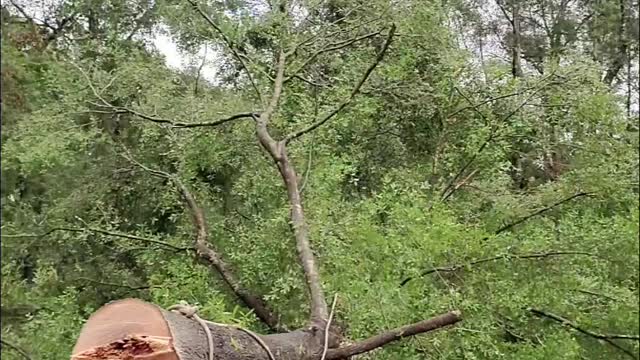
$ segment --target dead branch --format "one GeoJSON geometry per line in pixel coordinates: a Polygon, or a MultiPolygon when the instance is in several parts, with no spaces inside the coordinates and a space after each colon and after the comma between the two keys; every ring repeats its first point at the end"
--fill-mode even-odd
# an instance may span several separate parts
{"type": "Polygon", "coordinates": [[[236,278],[228,264],[221,257],[208,243],[208,237],[206,221],[203,210],[199,207],[194,197],[188,188],[177,176],[158,170],[152,169],[136,161],[128,155],[126,157],[136,165],[153,175],[169,179],[173,184],[185,202],[191,215],[196,232],[194,246],[198,258],[204,261],[217,271],[223,280],[232,290],[235,294],[244,304],[255,312],[256,316],[274,331],[286,331],[285,327],[279,324],[278,318],[268,307],[264,301],[258,296],[253,294],[241,285],[240,281],[236,278]]]}
{"type": "MultiPolygon", "coordinates": [[[[501,260],[518,259],[536,259],[566,255],[575,255],[596,256],[593,254],[588,252],[576,251],[548,251],[550,252],[523,254],[509,254],[509,253],[497,255],[492,257],[484,258],[476,260],[463,264],[458,264],[450,266],[432,268],[421,273],[418,277],[422,277],[433,273],[448,272],[454,272],[470,266],[501,260]]],[[[400,284],[401,287],[405,285],[414,278],[412,277],[407,277],[400,284]]]]}
{"type": "Polygon", "coordinates": [[[286,136],[284,140],[283,140],[285,144],[321,126],[335,116],[349,105],[350,105],[356,96],[360,91],[360,89],[374,70],[380,63],[383,59],[392,41],[396,28],[395,24],[392,24],[386,40],[381,50],[378,54],[374,62],[367,69],[362,77],[355,86],[348,98],[332,111],[317,121],[305,128],[301,129],[286,136]]]}
{"type": "Polygon", "coordinates": [[[584,328],[561,316],[535,308],[529,307],[527,310],[536,316],[550,319],[590,337],[603,341],[609,344],[632,358],[637,359],[636,355],[613,341],[615,339],[640,341],[640,336],[636,335],[608,334],[602,334],[584,328]]]}
{"type": "Polygon", "coordinates": [[[28,355],[26,351],[2,338],[0,338],[0,344],[15,351],[16,352],[24,358],[28,360],[32,360],[32,358],[28,355]]]}
{"type": "Polygon", "coordinates": [[[380,347],[402,338],[416,335],[449,326],[462,320],[460,311],[451,311],[451,312],[429,319],[390,330],[357,343],[337,349],[330,349],[327,353],[327,359],[342,359],[351,356],[364,353],[380,347]]]}
{"type": "Polygon", "coordinates": [[[621,300],[604,294],[583,289],[570,289],[570,291],[578,292],[600,298],[606,299],[612,301],[620,302],[621,300]]]}

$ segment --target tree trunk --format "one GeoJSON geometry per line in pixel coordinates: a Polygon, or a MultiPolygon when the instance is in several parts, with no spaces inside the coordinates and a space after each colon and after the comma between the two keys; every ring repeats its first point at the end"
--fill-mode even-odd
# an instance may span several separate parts
{"type": "MultiPolygon", "coordinates": [[[[133,360],[137,359],[154,360],[208,360],[208,337],[198,321],[180,314],[164,310],[157,306],[137,299],[126,299],[107,304],[92,315],[83,328],[73,350],[72,360],[108,360],[122,359],[133,360]]],[[[278,360],[310,359],[317,356],[323,351],[324,332],[317,328],[310,327],[280,334],[259,336],[278,360]]],[[[248,333],[233,326],[221,326],[207,322],[214,345],[213,359],[240,360],[252,359],[259,360],[269,360],[269,356],[265,349],[248,333]]]]}

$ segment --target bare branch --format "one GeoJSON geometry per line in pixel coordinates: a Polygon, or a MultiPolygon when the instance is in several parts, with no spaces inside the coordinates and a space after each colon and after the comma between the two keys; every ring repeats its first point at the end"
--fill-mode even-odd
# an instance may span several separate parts
{"type": "Polygon", "coordinates": [[[311,322],[321,322],[326,320],[329,312],[321,285],[320,278],[308,237],[308,231],[305,221],[296,172],[287,155],[286,145],[284,141],[276,142],[270,135],[267,127],[270,117],[276,108],[282,91],[286,61],[286,54],[281,49],[278,59],[272,97],[269,104],[260,117],[255,119],[258,139],[263,147],[270,155],[276,164],[286,187],[291,211],[291,219],[299,260],[302,266],[311,300],[311,322]]]}
{"type": "Polygon", "coordinates": [[[402,338],[412,336],[431,331],[452,325],[462,320],[460,311],[451,311],[451,312],[426,320],[387,331],[383,333],[351,345],[336,349],[330,349],[327,353],[327,359],[342,359],[351,356],[367,352],[385,345],[391,342],[396,341],[402,338]]]}
{"type": "Polygon", "coordinates": [[[378,54],[374,62],[367,69],[362,77],[356,85],[348,98],[332,111],[314,123],[307,127],[287,135],[283,141],[287,143],[319,127],[328,121],[349,105],[351,104],[353,100],[359,92],[361,88],[373,71],[383,59],[388,48],[393,38],[396,27],[394,23],[390,29],[389,33],[381,51],[378,54]]]}
{"type": "Polygon", "coordinates": [[[640,336],[636,335],[606,334],[598,333],[584,328],[561,316],[535,308],[529,307],[527,310],[536,316],[550,319],[590,337],[603,341],[609,344],[634,359],[638,357],[632,352],[624,348],[612,340],[616,339],[640,341],[640,336]]]}
{"type": "Polygon", "coordinates": [[[238,60],[248,76],[249,80],[257,95],[259,100],[263,101],[263,97],[256,83],[243,58],[239,53],[230,38],[224,33],[220,27],[209,15],[205,13],[195,1],[191,0],[187,0],[206,21],[219,33],[223,40],[234,56],[238,60]]]}
{"type": "MultiPolygon", "coordinates": [[[[477,265],[498,260],[519,259],[538,259],[566,255],[573,255],[596,256],[593,254],[588,252],[576,251],[548,251],[550,252],[523,254],[510,254],[508,253],[472,261],[464,264],[458,264],[450,266],[432,268],[421,273],[418,277],[422,277],[433,273],[448,272],[455,272],[469,266],[477,265]]],[[[400,284],[401,287],[405,285],[414,278],[412,277],[407,277],[400,284]]]]}
{"type": "MultiPolygon", "coordinates": [[[[259,115],[259,113],[251,112],[247,112],[235,114],[228,117],[211,121],[192,123],[186,123],[164,118],[151,116],[126,107],[118,107],[110,105],[108,106],[101,106],[112,110],[105,113],[123,114],[130,114],[149,121],[160,124],[167,124],[174,128],[188,128],[209,127],[213,127],[221,125],[234,120],[245,118],[251,118],[259,115]]],[[[94,110],[89,110],[89,112],[104,113],[104,111],[94,110]]]]}
{"type": "Polygon", "coordinates": [[[375,32],[349,39],[330,44],[315,52],[308,58],[295,70],[285,79],[285,83],[292,79],[296,75],[300,72],[309,64],[313,61],[320,55],[327,52],[336,51],[349,46],[357,42],[379,35],[380,31],[375,32]]]}
{"type": "Polygon", "coordinates": [[[237,119],[246,118],[251,118],[255,116],[259,116],[259,113],[253,112],[245,112],[232,115],[228,117],[210,121],[194,123],[187,123],[159,117],[148,115],[126,107],[115,106],[105,99],[101,94],[103,91],[111,85],[113,78],[102,91],[99,92],[93,84],[88,74],[78,65],[72,62],[70,63],[78,69],[85,79],[89,87],[92,91],[94,95],[101,103],[89,102],[93,105],[99,108],[109,109],[108,111],[96,110],[91,110],[85,111],[91,113],[131,114],[145,120],[160,124],[167,124],[174,128],[186,128],[209,127],[217,126],[237,119]]]}

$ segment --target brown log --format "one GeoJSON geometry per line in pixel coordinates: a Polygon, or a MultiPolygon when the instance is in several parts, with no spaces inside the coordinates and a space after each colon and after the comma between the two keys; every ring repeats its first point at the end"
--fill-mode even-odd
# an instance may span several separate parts
{"type": "MultiPolygon", "coordinates": [[[[205,331],[197,321],[176,313],[167,311],[155,305],[136,299],[125,299],[106,304],[90,317],[84,326],[73,350],[72,360],[205,360],[209,359],[208,348],[208,341],[205,331]]],[[[246,359],[269,360],[268,355],[262,346],[246,332],[232,326],[219,326],[208,322],[214,345],[214,359],[242,360],[246,359]]],[[[304,359],[312,356],[308,351],[319,351],[322,331],[309,328],[282,334],[260,336],[278,360],[304,359]]]]}
{"type": "MultiPolygon", "coordinates": [[[[73,351],[72,360],[208,360],[210,356],[208,338],[201,324],[196,320],[137,299],[125,299],[106,304],[92,315],[83,327],[73,351]]],[[[328,346],[327,359],[339,359],[370,351],[402,338],[427,332],[452,325],[461,320],[460,314],[457,310],[433,318],[387,331],[360,342],[340,348],[340,333],[329,330],[328,334],[324,330],[325,323],[310,325],[294,331],[270,335],[257,335],[268,348],[277,360],[318,360],[325,349],[325,334],[329,335],[328,346]]],[[[235,326],[206,322],[211,334],[214,349],[213,358],[217,360],[271,360],[263,345],[245,331],[235,326]]]]}

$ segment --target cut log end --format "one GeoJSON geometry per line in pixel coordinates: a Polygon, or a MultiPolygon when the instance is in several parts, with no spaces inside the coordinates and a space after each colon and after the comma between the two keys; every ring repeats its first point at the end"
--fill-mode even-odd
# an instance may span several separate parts
{"type": "Polygon", "coordinates": [[[95,347],[84,351],[71,357],[71,360],[177,360],[176,356],[170,344],[170,338],[141,335],[132,335],[105,345],[95,347]]]}
{"type": "Polygon", "coordinates": [[[94,313],[85,324],[81,331],[70,360],[178,360],[173,344],[172,335],[160,309],[156,306],[137,299],[124,299],[107,304],[94,313]]]}

